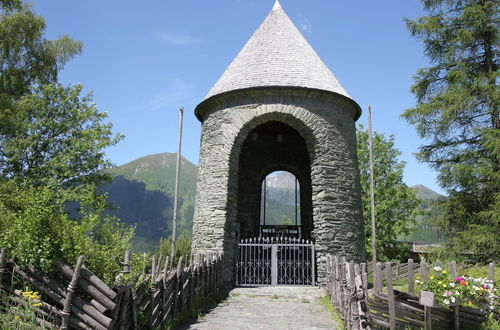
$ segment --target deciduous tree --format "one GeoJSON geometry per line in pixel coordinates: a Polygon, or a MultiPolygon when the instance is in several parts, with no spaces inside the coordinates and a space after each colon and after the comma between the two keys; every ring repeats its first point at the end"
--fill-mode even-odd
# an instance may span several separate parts
{"type": "Polygon", "coordinates": [[[98,194],[96,186],[109,178],[103,171],[109,164],[104,155],[104,150],[118,142],[120,136],[113,135],[110,124],[105,122],[106,114],[99,111],[90,96],[81,96],[81,86],[65,87],[57,83],[57,75],[67,61],[81,50],[81,44],[65,36],[55,40],[44,39],[45,20],[34,13],[31,7],[15,0],[1,0],[0,5],[0,232],[0,247],[6,247],[22,264],[30,263],[48,273],[54,272],[53,261],[60,258],[72,264],[79,255],[86,255],[89,264],[97,275],[108,281],[113,279],[120,267],[118,262],[130,246],[133,230],[125,228],[118,220],[104,215],[106,197],[98,194]]]}
{"type": "MultiPolygon", "coordinates": [[[[408,251],[402,245],[398,244],[397,239],[409,231],[418,213],[419,200],[417,199],[415,191],[408,187],[403,181],[404,162],[398,159],[401,153],[394,147],[394,136],[386,137],[375,132],[373,139],[374,171],[376,216],[376,238],[377,259],[397,259],[406,255],[408,251]]],[[[362,194],[363,216],[365,225],[366,243],[366,251],[371,255],[371,219],[370,196],[370,173],[368,147],[368,133],[361,125],[357,132],[357,144],[362,194]]]]}

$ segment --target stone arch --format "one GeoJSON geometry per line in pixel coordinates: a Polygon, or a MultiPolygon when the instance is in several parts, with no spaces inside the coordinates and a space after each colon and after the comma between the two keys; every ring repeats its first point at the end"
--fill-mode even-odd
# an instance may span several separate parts
{"type": "Polygon", "coordinates": [[[239,151],[239,160],[230,176],[237,177],[236,217],[235,218],[237,230],[243,238],[256,237],[260,235],[259,224],[261,183],[266,175],[276,170],[283,170],[293,173],[297,178],[303,188],[301,192],[301,205],[303,210],[301,220],[301,237],[310,239],[312,235],[313,224],[312,215],[311,163],[311,158],[305,141],[298,131],[287,124],[277,120],[269,120],[254,127],[245,140],[239,151]]]}
{"type": "MultiPolygon", "coordinates": [[[[281,105],[260,105],[262,108],[259,114],[244,121],[242,121],[235,127],[238,133],[232,141],[229,162],[229,177],[237,177],[239,170],[239,160],[241,149],[245,141],[253,130],[260,125],[273,121],[284,123],[294,129],[301,135],[305,142],[309,155],[309,160],[312,167],[317,150],[316,149],[318,144],[315,137],[314,130],[318,125],[312,120],[314,117],[310,112],[305,109],[300,109],[303,111],[291,111],[298,109],[294,106],[281,105]]],[[[231,221],[230,215],[236,217],[236,210],[237,206],[231,198],[228,198],[227,211],[228,209],[228,216],[227,220],[231,221]],[[232,213],[230,210],[234,210],[232,213]]],[[[230,181],[228,187],[228,196],[238,196],[238,187],[237,182],[230,181]]],[[[234,228],[226,227],[226,229],[236,230],[234,228]]],[[[237,110],[233,108],[232,111],[237,110]]],[[[265,171],[264,169],[262,175],[265,171]]]]}

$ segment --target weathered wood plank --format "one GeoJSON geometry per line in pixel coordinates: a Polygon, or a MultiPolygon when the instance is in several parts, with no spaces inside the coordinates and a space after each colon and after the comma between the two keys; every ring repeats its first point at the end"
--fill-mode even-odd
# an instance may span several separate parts
{"type": "Polygon", "coordinates": [[[389,311],[390,319],[389,321],[391,330],[395,330],[396,328],[395,302],[395,300],[392,281],[392,267],[390,262],[386,262],[386,278],[387,292],[389,307],[389,311]]]}
{"type": "MultiPolygon", "coordinates": [[[[108,297],[86,279],[82,279],[78,283],[78,287],[83,290],[104,306],[112,310],[115,308],[116,304],[108,297]]],[[[55,262],[57,269],[67,277],[71,279],[73,276],[73,271],[68,265],[63,262],[59,260],[55,262]]]]}

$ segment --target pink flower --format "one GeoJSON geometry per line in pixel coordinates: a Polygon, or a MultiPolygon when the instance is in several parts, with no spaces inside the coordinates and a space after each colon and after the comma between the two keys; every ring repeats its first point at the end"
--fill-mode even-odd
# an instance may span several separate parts
{"type": "Polygon", "coordinates": [[[453,293],[450,291],[446,291],[445,290],[444,295],[448,296],[451,296],[453,293]]]}
{"type": "Polygon", "coordinates": [[[460,277],[456,277],[454,280],[457,282],[465,281],[464,280],[464,278],[460,277]]]}

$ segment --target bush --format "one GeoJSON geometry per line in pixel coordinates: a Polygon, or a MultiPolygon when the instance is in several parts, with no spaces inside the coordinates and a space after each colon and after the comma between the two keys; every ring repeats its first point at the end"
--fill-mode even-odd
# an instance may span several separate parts
{"type": "Polygon", "coordinates": [[[121,268],[120,263],[126,250],[130,249],[133,232],[133,228],[127,228],[115,218],[103,215],[106,204],[104,195],[96,196],[94,189],[83,185],[73,189],[61,190],[52,190],[50,186],[33,187],[25,186],[10,182],[0,182],[0,246],[8,249],[9,255],[14,256],[19,264],[24,265],[31,264],[45,273],[57,277],[54,265],[54,260],[61,259],[72,266],[80,255],[86,255],[86,266],[106,283],[112,283],[121,268]]]}

